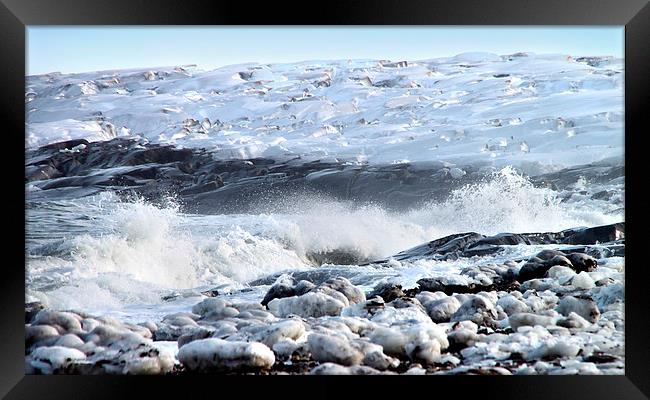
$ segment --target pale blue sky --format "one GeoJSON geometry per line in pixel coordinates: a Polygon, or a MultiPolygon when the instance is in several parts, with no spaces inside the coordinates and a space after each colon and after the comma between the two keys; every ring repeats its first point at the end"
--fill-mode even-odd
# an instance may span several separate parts
{"type": "Polygon", "coordinates": [[[623,58],[624,40],[624,27],[549,26],[545,27],[465,27],[461,26],[403,27],[222,27],[140,26],[136,27],[112,26],[28,26],[27,31],[27,75],[59,71],[65,73],[128,68],[197,64],[201,68],[210,69],[225,65],[249,62],[276,63],[323,59],[398,59],[414,60],[450,56],[469,51],[484,51],[500,54],[507,54],[519,51],[571,54],[575,56],[594,55],[611,55],[623,58]]]}

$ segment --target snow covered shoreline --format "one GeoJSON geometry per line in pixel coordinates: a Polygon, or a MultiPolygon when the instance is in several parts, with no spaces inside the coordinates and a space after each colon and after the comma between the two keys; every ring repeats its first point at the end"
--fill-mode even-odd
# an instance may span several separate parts
{"type": "Polygon", "coordinates": [[[375,60],[316,61],[291,64],[249,64],[229,66],[210,71],[187,67],[95,72],[69,75],[53,74],[26,77],[27,130],[26,147],[32,148],[59,141],[84,138],[92,141],[123,137],[141,136],[152,142],[193,148],[204,147],[219,158],[294,157],[323,161],[350,160],[361,163],[393,163],[437,160],[452,163],[488,161],[497,166],[526,164],[559,168],[623,155],[623,60],[609,57],[582,57],[521,53],[500,56],[486,53],[468,53],[449,58],[398,62],[375,60]]]}
{"type": "Polygon", "coordinates": [[[455,235],[428,243],[428,253],[419,255],[416,249],[407,252],[411,258],[460,258],[500,251],[516,242],[530,244],[553,243],[563,251],[547,249],[522,262],[508,261],[502,264],[478,264],[464,269],[454,279],[421,279],[413,290],[403,290],[399,282],[384,282],[366,294],[344,277],[296,279],[287,274],[279,277],[261,302],[233,301],[228,294],[208,293],[187,312],[178,312],[165,316],[161,321],[126,324],[112,318],[91,316],[81,311],[51,311],[36,303],[26,305],[26,373],[94,373],[155,374],[198,372],[286,374],[291,373],[331,374],[613,374],[624,374],[624,224],[587,229],[580,229],[551,234],[481,236],[476,234],[455,235]]]}

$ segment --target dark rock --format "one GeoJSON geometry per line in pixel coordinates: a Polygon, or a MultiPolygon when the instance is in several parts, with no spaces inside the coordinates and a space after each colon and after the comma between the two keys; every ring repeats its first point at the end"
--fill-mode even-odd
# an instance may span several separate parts
{"type": "Polygon", "coordinates": [[[178,339],[178,346],[179,348],[186,344],[191,342],[197,340],[203,339],[211,337],[215,330],[214,329],[210,329],[203,327],[198,327],[190,333],[182,334],[178,339]]]}
{"type": "Polygon", "coordinates": [[[541,260],[545,260],[543,261],[549,260],[556,256],[565,256],[567,255],[563,252],[558,250],[544,250],[534,256],[541,260]]]}
{"type": "MultiPolygon", "coordinates": [[[[550,268],[557,265],[570,267],[573,268],[572,264],[568,258],[562,255],[555,255],[551,258],[546,260],[536,257],[531,258],[520,270],[517,278],[521,283],[532,279],[539,279],[544,277],[550,268]]],[[[541,255],[548,257],[555,253],[551,251],[541,255]]]]}
{"type": "Polygon", "coordinates": [[[272,286],[266,294],[261,303],[261,304],[265,306],[274,299],[279,298],[291,297],[296,295],[294,287],[286,283],[279,283],[272,286]]]}
{"type": "Polygon", "coordinates": [[[44,307],[41,303],[37,301],[37,302],[26,303],[25,306],[25,322],[26,324],[31,323],[35,316],[38,312],[44,309],[44,307]]]}
{"type": "Polygon", "coordinates": [[[381,283],[376,286],[373,291],[366,295],[367,298],[372,298],[376,296],[380,297],[387,303],[399,298],[407,296],[402,290],[402,286],[398,284],[390,283],[381,283]]]}
{"type": "Polygon", "coordinates": [[[519,282],[524,282],[533,279],[543,278],[551,266],[545,263],[541,262],[530,262],[530,261],[523,265],[519,272],[518,277],[519,282]]]}
{"type": "Polygon", "coordinates": [[[584,271],[589,272],[593,271],[597,266],[597,260],[593,257],[583,253],[572,253],[566,256],[573,266],[573,268],[576,272],[580,272],[584,271]]]}
{"type": "Polygon", "coordinates": [[[625,230],[625,222],[602,226],[572,230],[567,230],[565,234],[566,237],[563,241],[563,243],[572,244],[591,244],[611,242],[624,238],[625,230]]]}

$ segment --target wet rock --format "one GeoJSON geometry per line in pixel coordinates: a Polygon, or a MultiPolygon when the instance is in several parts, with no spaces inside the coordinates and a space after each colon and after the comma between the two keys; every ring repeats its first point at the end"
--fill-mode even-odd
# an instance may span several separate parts
{"type": "Polygon", "coordinates": [[[32,302],[30,303],[26,303],[25,306],[25,322],[26,324],[31,323],[34,318],[38,312],[44,309],[44,306],[39,302],[32,302]]]}
{"type": "Polygon", "coordinates": [[[405,294],[402,290],[402,286],[398,284],[392,283],[381,283],[376,286],[366,297],[371,298],[377,296],[381,297],[385,302],[390,302],[395,299],[400,298],[405,296],[405,294]]]}
{"type": "Polygon", "coordinates": [[[578,272],[590,272],[594,270],[597,266],[597,260],[593,257],[589,255],[582,253],[572,253],[566,256],[570,261],[574,269],[578,272]]]}
{"type": "Polygon", "coordinates": [[[265,306],[274,299],[289,297],[295,296],[296,292],[295,288],[287,283],[282,282],[273,285],[266,294],[262,300],[261,304],[265,306]]]}
{"type": "Polygon", "coordinates": [[[566,237],[563,241],[564,243],[573,244],[592,244],[610,242],[624,238],[625,234],[625,222],[590,228],[571,230],[566,231],[566,237]]]}

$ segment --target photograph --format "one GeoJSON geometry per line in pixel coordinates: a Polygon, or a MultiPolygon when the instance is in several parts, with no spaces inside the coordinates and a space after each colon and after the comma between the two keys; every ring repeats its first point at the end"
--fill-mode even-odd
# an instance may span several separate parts
{"type": "Polygon", "coordinates": [[[24,374],[37,375],[625,375],[625,125],[625,29],[624,25],[259,26],[25,25],[24,140],[25,243],[24,374]]]}

